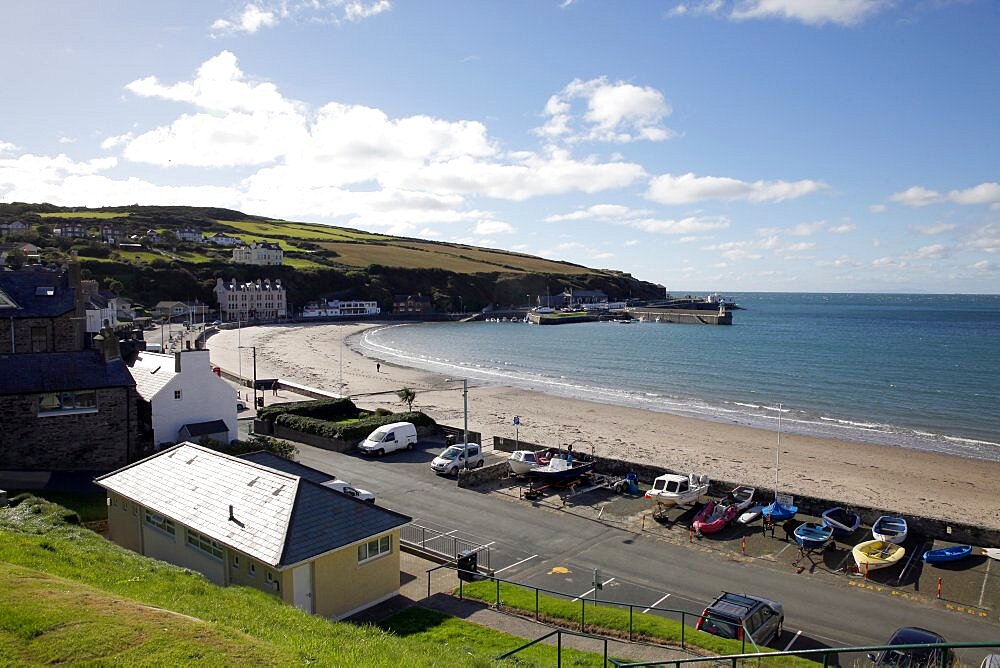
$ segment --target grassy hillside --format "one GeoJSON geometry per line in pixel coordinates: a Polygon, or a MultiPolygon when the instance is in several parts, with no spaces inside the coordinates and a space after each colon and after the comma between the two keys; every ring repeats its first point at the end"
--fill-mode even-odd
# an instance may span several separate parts
{"type": "Polygon", "coordinates": [[[134,206],[99,209],[63,208],[47,204],[0,204],[0,220],[20,220],[34,225],[31,231],[18,234],[18,239],[40,245],[43,262],[63,262],[71,250],[79,255],[86,274],[110,287],[119,283],[127,296],[147,304],[169,300],[214,302],[212,290],[216,277],[252,280],[259,278],[281,279],[287,287],[293,308],[319,298],[359,298],[379,301],[384,310],[391,310],[393,294],[420,293],[431,297],[436,311],[477,310],[490,305],[501,307],[528,303],[540,294],[556,294],[566,288],[603,290],[615,299],[658,297],[662,289],[622,272],[592,268],[507,251],[384,235],[346,228],[302,222],[292,222],[255,217],[238,211],[211,208],[134,206]],[[285,252],[285,265],[280,267],[255,267],[233,264],[231,249],[203,243],[177,241],[176,231],[189,228],[207,235],[222,232],[246,242],[276,241],[285,252]],[[142,250],[113,247],[100,241],[100,228],[108,224],[128,237],[141,237],[151,229],[166,237],[160,244],[144,242],[142,250]],[[66,218],[85,225],[90,236],[86,239],[65,239],[54,237],[51,230],[66,218]]]}
{"type": "MultiPolygon", "coordinates": [[[[39,499],[26,499],[13,508],[0,508],[0,645],[0,665],[84,664],[93,665],[279,665],[310,664],[328,666],[491,666],[493,657],[525,641],[429,611],[413,610],[388,620],[387,629],[332,622],[302,612],[261,591],[241,587],[219,588],[197,573],[130,553],[77,524],[76,514],[39,499]]],[[[515,665],[555,665],[554,649],[536,646],[515,665]]],[[[574,652],[564,658],[568,665],[601,665],[597,656],[574,652]]]]}

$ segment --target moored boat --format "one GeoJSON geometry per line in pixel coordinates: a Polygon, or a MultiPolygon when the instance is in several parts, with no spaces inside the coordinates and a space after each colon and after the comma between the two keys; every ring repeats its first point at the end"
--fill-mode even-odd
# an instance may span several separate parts
{"type": "Polygon", "coordinates": [[[860,517],[857,513],[853,513],[841,507],[835,507],[827,510],[822,513],[822,523],[832,529],[835,537],[842,538],[847,537],[854,533],[860,526],[860,517]]]}
{"type": "Polygon", "coordinates": [[[906,550],[900,545],[880,540],[873,540],[858,544],[852,550],[853,557],[858,567],[862,572],[880,569],[892,566],[899,562],[905,554],[906,550]]]}
{"type": "Polygon", "coordinates": [[[794,535],[796,541],[803,549],[819,549],[824,547],[832,541],[833,531],[831,527],[821,524],[809,522],[810,523],[804,523],[795,528],[794,535]]]}
{"type": "Polygon", "coordinates": [[[696,516],[692,524],[692,528],[697,532],[703,534],[710,534],[719,532],[734,519],[737,513],[736,506],[723,500],[718,501],[711,501],[702,508],[696,516]]]}
{"type": "Polygon", "coordinates": [[[872,535],[875,540],[884,541],[899,544],[903,543],[906,538],[908,529],[906,520],[900,517],[884,516],[880,516],[875,522],[872,527],[872,535]]]}
{"type": "Polygon", "coordinates": [[[973,549],[971,545],[958,545],[925,551],[922,557],[925,562],[931,564],[951,562],[966,558],[971,555],[973,549]]]}

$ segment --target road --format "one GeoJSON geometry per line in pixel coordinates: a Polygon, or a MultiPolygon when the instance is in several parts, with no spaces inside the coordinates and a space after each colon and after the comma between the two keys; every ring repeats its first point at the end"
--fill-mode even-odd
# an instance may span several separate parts
{"type": "MultiPolygon", "coordinates": [[[[469,489],[458,488],[453,480],[434,476],[428,465],[437,450],[424,449],[391,454],[382,459],[363,459],[359,455],[335,453],[299,444],[299,461],[377,493],[379,504],[410,515],[417,523],[446,531],[481,544],[492,543],[494,569],[504,578],[577,596],[590,595],[593,568],[600,568],[607,585],[600,595],[601,599],[677,609],[697,614],[722,590],[753,593],[782,602],[787,616],[782,638],[771,645],[779,650],[883,643],[897,627],[911,625],[935,630],[952,642],[1000,640],[1000,626],[989,621],[849,585],[847,577],[842,580],[797,575],[759,563],[733,561],[720,555],[639,536],[575,515],[515,503],[469,489]]],[[[986,650],[961,653],[962,661],[979,663],[986,650]]]]}

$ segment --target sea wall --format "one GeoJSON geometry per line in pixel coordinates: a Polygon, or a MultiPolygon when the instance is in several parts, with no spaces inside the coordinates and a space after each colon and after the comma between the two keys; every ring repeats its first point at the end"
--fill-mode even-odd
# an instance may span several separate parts
{"type": "Polygon", "coordinates": [[[510,470],[506,461],[503,461],[476,469],[463,470],[459,471],[457,483],[459,487],[474,487],[484,483],[499,480],[504,478],[509,474],[510,470]]]}
{"type": "Polygon", "coordinates": [[[722,312],[709,310],[656,309],[629,309],[629,313],[634,318],[649,322],[689,324],[732,325],[732,311],[726,311],[722,312]]]}
{"type": "MultiPolygon", "coordinates": [[[[955,543],[986,547],[1000,547],[1000,531],[969,524],[948,521],[937,518],[899,513],[893,510],[853,504],[849,505],[837,500],[816,496],[797,496],[794,501],[801,513],[818,517],[825,510],[840,505],[858,513],[864,524],[869,526],[880,516],[888,514],[905,517],[911,533],[955,543]]],[[[651,484],[656,477],[665,473],[689,474],[644,463],[594,456],[594,472],[610,475],[621,476],[633,471],[640,482],[651,484]]],[[[517,449],[525,450],[542,450],[545,446],[494,436],[494,447],[496,451],[511,452],[517,449]]],[[[722,495],[745,481],[711,480],[709,495],[722,495]]],[[[762,498],[767,501],[773,500],[773,494],[764,490],[762,498]]],[[[584,452],[578,452],[581,458],[592,459],[584,452]]]]}

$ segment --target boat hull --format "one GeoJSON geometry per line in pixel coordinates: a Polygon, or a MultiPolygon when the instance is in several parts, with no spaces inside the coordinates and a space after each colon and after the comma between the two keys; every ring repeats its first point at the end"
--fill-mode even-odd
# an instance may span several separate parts
{"type": "Polygon", "coordinates": [[[886,516],[882,516],[877,519],[872,528],[872,534],[874,539],[880,541],[884,541],[896,544],[900,544],[904,542],[906,538],[908,530],[906,521],[902,518],[886,516]]]}
{"type": "Polygon", "coordinates": [[[531,469],[526,473],[529,477],[540,481],[555,482],[563,482],[573,480],[582,476],[590,472],[593,467],[593,462],[587,462],[585,463],[580,463],[568,468],[552,469],[548,467],[540,467],[531,469]]]}
{"type": "Polygon", "coordinates": [[[879,540],[873,540],[858,544],[852,550],[852,555],[860,571],[871,571],[890,567],[900,562],[906,552],[905,548],[890,542],[879,540]]]}
{"type": "Polygon", "coordinates": [[[965,558],[971,555],[972,551],[972,546],[966,545],[964,546],[955,546],[926,551],[922,557],[925,562],[930,564],[954,562],[965,558]]]}
{"type": "Polygon", "coordinates": [[[806,523],[801,525],[794,530],[794,536],[797,543],[804,549],[820,549],[826,546],[832,541],[833,533],[832,528],[823,525],[812,523],[806,523]]]}
{"type": "Polygon", "coordinates": [[[703,509],[698,514],[692,524],[692,528],[697,532],[703,534],[711,534],[719,532],[729,524],[735,517],[737,513],[737,509],[734,505],[723,506],[720,508],[719,504],[710,503],[703,509]]]}
{"type": "Polygon", "coordinates": [[[852,513],[840,507],[836,507],[825,511],[822,515],[822,521],[824,525],[832,528],[834,537],[844,538],[853,534],[860,527],[860,517],[857,513],[852,513]]]}
{"type": "Polygon", "coordinates": [[[788,506],[775,502],[763,507],[761,512],[764,517],[770,517],[772,521],[782,521],[790,519],[796,515],[798,510],[797,506],[788,506]]]}

